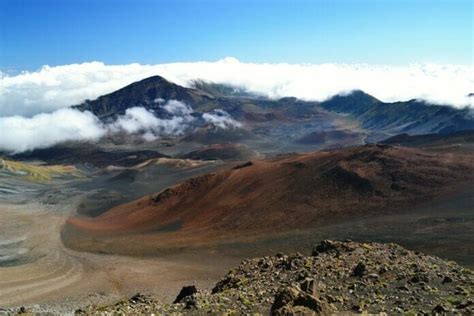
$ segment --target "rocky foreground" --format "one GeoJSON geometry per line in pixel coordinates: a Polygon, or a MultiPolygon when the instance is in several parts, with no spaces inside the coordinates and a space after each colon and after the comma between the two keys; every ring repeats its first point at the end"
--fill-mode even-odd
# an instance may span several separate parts
{"type": "Polygon", "coordinates": [[[230,270],[226,276],[218,282],[211,291],[196,289],[193,285],[184,287],[177,297],[174,303],[163,303],[153,297],[140,294],[111,306],[91,306],[83,310],[77,310],[76,314],[113,314],[117,313],[164,314],[203,314],[207,313],[222,314],[252,314],[256,313],[280,315],[299,314],[363,313],[412,314],[474,314],[474,272],[453,262],[407,250],[397,244],[390,244],[323,241],[314,248],[310,256],[299,254],[287,255],[281,254],[243,261],[237,268],[230,270]]]}

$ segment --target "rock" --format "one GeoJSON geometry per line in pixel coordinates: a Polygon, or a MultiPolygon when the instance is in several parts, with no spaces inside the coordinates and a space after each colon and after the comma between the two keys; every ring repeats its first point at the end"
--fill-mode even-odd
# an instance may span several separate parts
{"type": "Polygon", "coordinates": [[[290,309],[289,308],[287,313],[286,311],[283,315],[302,315],[306,316],[313,315],[319,315],[319,313],[317,313],[314,311],[306,307],[302,306],[295,306],[290,309]]]}
{"type": "Polygon", "coordinates": [[[189,309],[198,308],[199,306],[197,300],[193,296],[189,296],[183,299],[183,300],[185,303],[185,309],[189,309]]]}
{"type": "Polygon", "coordinates": [[[373,273],[366,276],[370,279],[376,280],[379,279],[379,275],[374,273],[373,273]]]}
{"type": "Polygon", "coordinates": [[[305,278],[300,284],[300,289],[304,292],[309,294],[315,297],[320,297],[321,293],[321,292],[325,292],[326,288],[325,284],[319,281],[315,281],[314,279],[310,278],[305,278]]]}
{"type": "Polygon", "coordinates": [[[405,285],[401,285],[403,286],[399,286],[398,289],[402,291],[408,292],[411,290],[405,285]]]}
{"type": "Polygon", "coordinates": [[[83,315],[96,314],[111,315],[115,313],[130,314],[180,315],[227,314],[265,314],[269,309],[273,315],[348,314],[356,312],[390,315],[395,314],[427,314],[432,313],[443,314],[460,313],[468,315],[474,315],[471,287],[474,282],[474,273],[470,270],[439,258],[409,251],[395,244],[389,244],[323,241],[313,252],[317,256],[289,255],[281,254],[243,261],[239,266],[231,270],[217,283],[212,292],[205,290],[178,295],[179,304],[163,304],[150,297],[139,295],[105,308],[101,307],[84,308],[83,315]],[[453,281],[441,284],[446,276],[453,281]]]}
{"type": "Polygon", "coordinates": [[[308,294],[314,295],[315,291],[315,283],[314,279],[307,278],[300,283],[300,287],[303,292],[310,293],[308,294]]]}
{"type": "Polygon", "coordinates": [[[324,253],[336,250],[340,247],[340,242],[333,241],[329,240],[322,240],[320,244],[313,248],[312,255],[313,256],[317,256],[322,253],[324,253]]]}
{"type": "Polygon", "coordinates": [[[271,308],[271,315],[291,315],[306,310],[313,312],[320,313],[326,313],[330,311],[329,305],[321,300],[307,293],[291,287],[289,287],[277,293],[275,296],[274,302],[271,308]]]}
{"type": "Polygon", "coordinates": [[[133,304],[144,303],[149,303],[150,301],[151,300],[147,297],[139,293],[137,293],[129,299],[129,302],[133,304]]]}
{"type": "Polygon", "coordinates": [[[433,310],[434,313],[444,313],[448,312],[448,309],[444,306],[440,304],[438,304],[438,306],[437,304],[433,310]]]}
{"type": "Polygon", "coordinates": [[[429,278],[427,274],[425,273],[417,273],[408,281],[411,283],[422,283],[429,282],[429,278]]]}
{"type": "Polygon", "coordinates": [[[274,302],[272,306],[272,311],[280,309],[294,301],[299,294],[299,291],[293,288],[288,288],[282,291],[281,291],[275,295],[274,302]]]}
{"type": "Polygon", "coordinates": [[[366,267],[364,263],[363,262],[359,262],[353,270],[352,275],[356,277],[362,277],[366,272],[366,267]]]}
{"type": "Polygon", "coordinates": [[[308,270],[304,269],[305,270],[301,270],[297,275],[297,280],[299,281],[307,279],[305,278],[309,278],[311,277],[311,273],[308,270]]]}
{"type": "Polygon", "coordinates": [[[305,293],[305,294],[299,296],[293,303],[294,306],[302,306],[319,313],[324,312],[328,312],[329,308],[320,300],[309,294],[305,293]]]}
{"type": "Polygon", "coordinates": [[[184,298],[194,295],[196,292],[197,294],[197,288],[193,285],[189,286],[184,286],[181,290],[176,298],[173,303],[174,304],[181,302],[184,298]]]}
{"type": "Polygon", "coordinates": [[[242,276],[236,276],[232,274],[228,274],[225,278],[219,281],[212,290],[212,293],[215,294],[223,291],[227,289],[237,288],[242,285],[245,285],[247,282],[247,278],[242,276]]]}
{"type": "Polygon", "coordinates": [[[447,276],[445,276],[442,281],[442,284],[449,283],[453,282],[453,279],[451,277],[447,276]]]}
{"type": "Polygon", "coordinates": [[[463,301],[456,305],[456,308],[459,309],[464,309],[470,306],[474,306],[474,301],[472,300],[465,300],[467,301],[463,301]]]}
{"type": "Polygon", "coordinates": [[[351,309],[353,311],[357,313],[361,313],[363,311],[362,307],[358,304],[356,304],[352,306],[351,309]]]}

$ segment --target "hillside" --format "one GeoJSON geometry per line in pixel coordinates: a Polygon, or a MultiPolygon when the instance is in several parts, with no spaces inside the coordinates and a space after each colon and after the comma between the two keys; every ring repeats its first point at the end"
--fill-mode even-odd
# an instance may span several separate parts
{"type": "Polygon", "coordinates": [[[348,114],[352,117],[360,122],[363,128],[390,134],[398,134],[402,133],[415,134],[438,133],[450,133],[463,130],[474,129],[474,117],[469,108],[457,109],[447,106],[435,105],[416,100],[411,100],[403,102],[384,103],[367,94],[362,91],[354,91],[347,95],[341,95],[335,96],[327,101],[320,103],[320,106],[326,110],[339,112],[348,114]]]}
{"type": "Polygon", "coordinates": [[[432,154],[415,149],[377,145],[371,145],[347,149],[301,154],[282,155],[270,160],[252,161],[231,169],[194,178],[155,194],[114,208],[95,218],[74,217],[70,219],[63,233],[66,244],[74,248],[92,251],[121,252],[140,252],[140,249],[206,244],[228,239],[237,240],[334,222],[344,219],[357,218],[384,213],[445,195],[473,177],[473,156],[460,154],[454,161],[451,154],[436,153],[432,154]],[[140,240],[140,246],[131,248],[131,240],[140,240]]]}
{"type": "Polygon", "coordinates": [[[402,134],[391,137],[381,142],[382,143],[392,145],[399,145],[408,147],[433,148],[441,147],[446,146],[451,146],[468,145],[474,143],[474,130],[466,130],[448,134],[432,134],[414,135],[402,134]]]}
{"type": "Polygon", "coordinates": [[[82,175],[78,169],[70,165],[43,165],[31,164],[4,159],[0,157],[0,177],[11,176],[23,177],[26,179],[36,182],[46,182],[54,178],[81,177],[82,175]]]}
{"type": "Polygon", "coordinates": [[[199,148],[180,156],[185,159],[202,160],[233,160],[237,161],[250,160],[258,157],[258,153],[248,148],[246,145],[230,144],[216,144],[199,148]]]}
{"type": "Polygon", "coordinates": [[[306,135],[298,140],[297,142],[303,144],[331,144],[335,146],[341,146],[339,147],[349,146],[363,142],[362,135],[356,132],[352,132],[348,130],[332,130],[330,131],[314,132],[306,135]]]}
{"type": "Polygon", "coordinates": [[[42,149],[37,149],[23,153],[11,155],[12,158],[18,160],[40,160],[50,164],[88,164],[99,167],[106,167],[111,165],[118,166],[132,166],[154,158],[168,157],[154,150],[143,150],[131,148],[127,150],[119,149],[102,148],[96,145],[85,143],[78,143],[64,144],[42,149]]]}

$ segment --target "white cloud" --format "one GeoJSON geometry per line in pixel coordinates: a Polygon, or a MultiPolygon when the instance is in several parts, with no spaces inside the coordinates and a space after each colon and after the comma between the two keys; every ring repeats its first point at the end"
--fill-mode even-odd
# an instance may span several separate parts
{"type": "Polygon", "coordinates": [[[100,138],[106,133],[106,129],[102,126],[98,119],[90,112],[81,112],[77,110],[69,109],[61,109],[51,113],[42,113],[29,118],[18,116],[0,118],[0,149],[15,152],[20,152],[36,148],[45,148],[60,142],[75,140],[92,140],[100,138]]]}
{"type": "MultiPolygon", "coordinates": [[[[49,146],[63,141],[97,139],[107,133],[123,130],[130,133],[140,131],[145,139],[151,140],[164,135],[181,134],[194,119],[188,106],[176,101],[154,100],[170,114],[169,119],[158,119],[152,113],[140,108],[131,108],[113,124],[104,127],[92,113],[63,108],[113,91],[133,82],[155,75],[160,75],[180,85],[188,86],[196,79],[235,85],[274,98],[293,96],[306,100],[324,100],[334,95],[358,88],[386,102],[413,99],[424,99],[431,102],[459,106],[473,106],[474,98],[467,98],[468,94],[474,92],[474,65],[462,65],[417,64],[405,66],[358,65],[342,64],[270,64],[243,63],[231,57],[215,62],[176,63],[152,65],[129,64],[125,65],[106,65],[100,62],[94,62],[53,67],[45,66],[37,71],[11,76],[1,73],[0,78],[0,150],[19,151],[49,146]]],[[[202,115],[204,119],[226,127],[241,124],[222,112],[217,111],[202,115]]]]}
{"type": "Polygon", "coordinates": [[[151,141],[163,136],[177,136],[183,133],[194,119],[191,108],[183,103],[175,100],[170,100],[162,107],[172,115],[170,118],[164,119],[157,118],[152,112],[140,107],[129,108],[124,115],[117,118],[115,122],[105,125],[91,113],[68,108],[57,110],[51,113],[42,113],[29,117],[15,116],[0,118],[0,150],[11,152],[21,152],[38,148],[45,148],[66,141],[97,140],[109,133],[125,132],[130,134],[139,133],[147,141],[151,141]]]}
{"type": "Polygon", "coordinates": [[[127,108],[125,115],[118,118],[116,122],[111,125],[112,130],[117,131],[122,130],[128,133],[136,133],[142,130],[148,130],[153,129],[160,125],[160,120],[156,117],[149,111],[142,107],[133,107],[128,109],[127,108]]]}
{"type": "Polygon", "coordinates": [[[189,123],[193,121],[195,117],[191,116],[192,110],[189,106],[179,101],[171,100],[162,106],[168,113],[172,115],[171,118],[165,119],[158,118],[151,112],[141,107],[134,107],[127,109],[125,115],[120,117],[108,127],[112,132],[116,132],[122,130],[128,133],[135,133],[140,132],[144,133],[145,139],[150,140],[157,137],[167,135],[181,135],[189,127],[189,123]]]}
{"type": "Polygon", "coordinates": [[[341,92],[360,89],[384,101],[395,101],[421,98],[431,102],[462,106],[472,103],[466,96],[474,90],[474,65],[464,65],[417,64],[405,66],[391,66],[356,64],[293,64],[243,63],[231,57],[215,62],[201,62],[148,65],[133,64],[123,65],[106,65],[100,62],[94,62],[53,67],[45,66],[36,72],[27,72],[14,76],[3,75],[0,81],[0,116],[19,115],[31,115],[60,108],[79,103],[86,99],[92,99],[120,88],[135,81],[154,75],[160,75],[178,84],[189,85],[192,80],[198,79],[235,85],[275,98],[286,96],[293,96],[307,100],[323,100],[341,92]]]}
{"type": "Polygon", "coordinates": [[[175,100],[169,100],[163,107],[168,113],[187,117],[188,119],[192,119],[191,118],[190,116],[193,111],[192,108],[191,108],[182,102],[175,100]]]}
{"type": "Polygon", "coordinates": [[[237,128],[242,126],[243,125],[239,122],[235,120],[225,111],[220,109],[216,109],[209,113],[204,113],[202,116],[205,121],[209,123],[211,123],[223,129],[232,128],[237,128]]]}

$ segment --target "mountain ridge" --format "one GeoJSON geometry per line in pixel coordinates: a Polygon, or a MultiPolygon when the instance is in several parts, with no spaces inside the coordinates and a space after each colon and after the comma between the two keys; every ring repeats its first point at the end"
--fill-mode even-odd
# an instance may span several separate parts
{"type": "Polygon", "coordinates": [[[111,120],[119,115],[123,115],[128,108],[138,106],[143,107],[159,116],[160,101],[177,100],[185,103],[198,113],[202,113],[215,109],[225,110],[233,117],[250,125],[256,122],[269,122],[275,120],[297,120],[324,115],[324,111],[328,111],[336,115],[348,117],[358,122],[362,128],[373,134],[378,140],[403,133],[414,134],[441,133],[449,133],[469,129],[474,129],[474,116],[469,108],[459,109],[444,105],[436,105],[417,100],[400,101],[388,103],[383,102],[360,90],[354,90],[348,93],[336,95],[327,100],[321,102],[300,100],[291,96],[278,99],[272,99],[250,93],[240,88],[197,80],[193,81],[191,89],[173,83],[160,76],[152,76],[124,87],[116,91],[93,100],[89,100],[73,107],[82,111],[90,111],[104,121],[111,120]]]}

